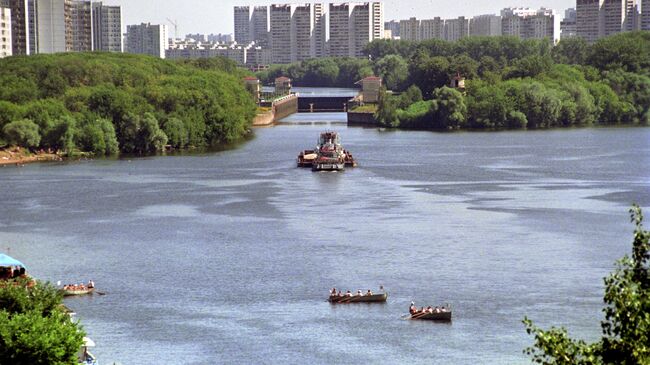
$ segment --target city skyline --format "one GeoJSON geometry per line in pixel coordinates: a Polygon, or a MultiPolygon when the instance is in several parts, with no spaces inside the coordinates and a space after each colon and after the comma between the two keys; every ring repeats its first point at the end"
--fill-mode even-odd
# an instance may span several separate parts
{"type": "MultiPolygon", "coordinates": [[[[234,33],[233,7],[237,6],[282,4],[287,3],[295,4],[312,3],[320,1],[272,1],[226,0],[215,2],[200,0],[188,0],[181,2],[160,2],[152,0],[111,0],[103,2],[107,5],[122,5],[124,30],[126,25],[150,22],[154,24],[166,24],[169,28],[170,35],[174,36],[174,27],[168,22],[167,18],[178,22],[178,35],[182,38],[185,34],[192,33],[216,34],[221,33],[227,34],[234,33]],[[155,14],[150,9],[156,9],[155,14]]],[[[507,7],[530,7],[534,8],[545,7],[556,10],[561,15],[565,9],[575,7],[575,0],[541,0],[523,1],[501,0],[486,1],[454,0],[411,0],[406,4],[399,0],[384,0],[384,21],[405,19],[416,17],[424,19],[437,17],[446,18],[468,17],[486,14],[499,14],[500,10],[507,7]]]]}

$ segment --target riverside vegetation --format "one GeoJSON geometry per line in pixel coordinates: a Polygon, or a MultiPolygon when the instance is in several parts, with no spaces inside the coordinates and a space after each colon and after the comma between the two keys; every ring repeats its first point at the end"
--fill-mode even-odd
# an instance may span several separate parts
{"type": "Polygon", "coordinates": [[[236,140],[247,134],[255,114],[255,103],[240,81],[244,71],[236,67],[235,63],[224,59],[215,59],[180,62],[173,62],[146,56],[102,53],[68,53],[23,57],[0,58],[0,146],[9,144],[34,149],[50,149],[69,152],[81,151],[104,155],[120,152],[131,153],[149,153],[161,150],[168,144],[176,148],[201,147],[236,140]]]}
{"type": "Polygon", "coordinates": [[[394,91],[395,95],[383,93],[375,116],[382,125],[389,127],[424,129],[530,129],[600,125],[650,125],[650,32],[629,32],[601,39],[591,46],[581,38],[564,39],[555,46],[548,40],[523,40],[513,37],[468,37],[455,42],[432,40],[420,42],[381,40],[370,43],[365,50],[369,60],[340,58],[336,59],[315,59],[289,65],[277,65],[257,75],[266,83],[278,75],[287,75],[299,86],[327,86],[352,87],[356,81],[373,74],[381,76],[387,89],[394,91]],[[448,87],[458,73],[467,79],[465,93],[448,87]]]}
{"type": "Polygon", "coordinates": [[[77,364],[77,354],[83,342],[84,331],[78,323],[71,320],[64,310],[62,303],[63,294],[49,283],[30,283],[31,279],[27,278],[0,282],[0,364],[33,365],[50,365],[77,364]]]}
{"type": "Polygon", "coordinates": [[[546,331],[538,328],[527,318],[523,320],[528,333],[535,336],[535,345],[523,351],[531,356],[535,363],[554,365],[641,364],[650,364],[650,233],[642,227],[643,216],[640,207],[635,206],[630,210],[631,220],[636,225],[632,247],[632,257],[626,256],[618,261],[615,271],[604,279],[605,288],[604,307],[605,320],[601,322],[603,336],[598,342],[590,343],[570,338],[565,328],[552,328],[546,331]]]}

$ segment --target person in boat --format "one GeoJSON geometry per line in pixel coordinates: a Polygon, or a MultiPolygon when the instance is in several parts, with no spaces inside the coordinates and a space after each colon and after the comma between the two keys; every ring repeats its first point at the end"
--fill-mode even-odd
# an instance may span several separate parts
{"type": "Polygon", "coordinates": [[[371,290],[369,288],[366,294],[366,296],[372,296],[373,294],[371,290]]]}
{"type": "Polygon", "coordinates": [[[346,294],[344,295],[347,297],[352,297],[352,294],[350,290],[347,290],[346,294]]]}
{"type": "Polygon", "coordinates": [[[436,306],[435,309],[435,313],[440,313],[441,312],[440,308],[436,306]]]}
{"type": "Polygon", "coordinates": [[[94,288],[94,282],[91,280],[89,280],[88,283],[87,288],[90,289],[94,288]]]}
{"type": "Polygon", "coordinates": [[[356,295],[358,296],[362,296],[363,294],[361,290],[359,288],[356,295]]]}
{"type": "Polygon", "coordinates": [[[411,302],[411,304],[409,308],[409,313],[412,315],[416,314],[418,312],[417,308],[414,303],[415,302],[411,302]]]}
{"type": "Polygon", "coordinates": [[[335,287],[333,287],[330,291],[330,296],[336,296],[337,291],[335,287]]]}
{"type": "Polygon", "coordinates": [[[338,289],[337,296],[339,297],[343,297],[343,293],[339,290],[338,289]]]}
{"type": "Polygon", "coordinates": [[[427,313],[433,313],[433,308],[430,306],[428,306],[426,310],[427,313]]]}

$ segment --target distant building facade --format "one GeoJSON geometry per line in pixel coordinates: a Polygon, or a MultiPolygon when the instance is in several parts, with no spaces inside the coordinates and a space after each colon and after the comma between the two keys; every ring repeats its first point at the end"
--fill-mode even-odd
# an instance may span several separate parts
{"type": "Polygon", "coordinates": [[[11,9],[8,7],[0,7],[0,58],[12,56],[12,39],[11,16],[11,9]]]}
{"type": "MultiPolygon", "coordinates": [[[[636,0],[577,0],[576,13],[576,19],[577,35],[585,39],[587,42],[592,43],[598,39],[604,37],[623,32],[638,30],[639,28],[643,28],[643,14],[639,14],[639,2],[636,0]]],[[[647,4],[649,0],[644,0],[643,5],[647,4]]],[[[643,6],[641,10],[643,13],[643,6]]]]}
{"type": "Polygon", "coordinates": [[[0,7],[8,8],[11,17],[12,39],[11,46],[13,55],[22,55],[35,54],[37,51],[37,33],[35,15],[36,17],[36,0],[0,0],[0,7]]]}
{"type": "Polygon", "coordinates": [[[101,2],[94,2],[92,6],[93,40],[93,49],[97,51],[114,52],[123,52],[122,35],[122,14],[120,6],[111,6],[105,5],[101,2]]]}
{"type": "Polygon", "coordinates": [[[253,7],[249,6],[236,6],[234,9],[234,41],[240,44],[247,44],[255,42],[266,47],[269,43],[269,8],[266,6],[257,6],[253,7]]]}
{"type": "Polygon", "coordinates": [[[363,49],[367,44],[376,39],[382,39],[384,35],[383,6],[381,2],[367,2],[365,3],[353,3],[329,4],[329,55],[333,57],[363,57],[363,49]]]}
{"type": "Polygon", "coordinates": [[[385,22],[384,25],[385,31],[390,31],[390,34],[392,39],[396,39],[401,37],[401,30],[400,21],[392,20],[388,22],[385,22]]]}
{"type": "Polygon", "coordinates": [[[570,8],[565,11],[565,15],[563,19],[560,24],[560,32],[561,30],[560,38],[564,39],[577,36],[577,14],[576,9],[570,8]]]}
{"type": "Polygon", "coordinates": [[[462,38],[469,36],[469,19],[462,16],[454,19],[445,20],[444,27],[444,39],[448,41],[456,41],[462,38]]]}
{"type": "Polygon", "coordinates": [[[39,44],[38,45],[38,53],[52,53],[67,52],[72,50],[71,6],[70,1],[64,0],[37,0],[37,20],[39,44]]]}
{"type": "Polygon", "coordinates": [[[409,18],[411,19],[406,20],[402,20],[399,22],[400,34],[400,39],[408,41],[415,41],[420,40],[420,27],[421,21],[413,17],[409,18]]]}
{"type": "Polygon", "coordinates": [[[496,15],[492,14],[482,15],[476,16],[470,19],[469,29],[469,36],[498,36],[502,35],[502,21],[501,16],[496,15]]]}
{"type": "Polygon", "coordinates": [[[70,0],[68,5],[69,13],[69,18],[65,18],[66,26],[70,28],[68,32],[67,32],[71,38],[71,51],[80,52],[90,51],[93,49],[92,20],[91,0],[70,0]]]}
{"type": "Polygon", "coordinates": [[[541,39],[548,38],[554,41],[559,37],[559,22],[556,23],[556,17],[552,9],[541,8],[537,10],[528,8],[506,8],[501,11],[502,23],[502,35],[516,36],[522,39],[541,39]]]}
{"type": "Polygon", "coordinates": [[[433,19],[426,19],[420,21],[419,40],[438,39],[444,39],[444,27],[445,21],[440,18],[441,17],[437,17],[433,19]]]}
{"type": "Polygon", "coordinates": [[[641,29],[644,30],[649,30],[650,32],[650,0],[642,0],[641,9],[641,29]]]}
{"type": "Polygon", "coordinates": [[[153,25],[149,23],[144,23],[137,25],[127,25],[126,42],[126,53],[144,54],[162,58],[166,58],[165,51],[168,47],[168,33],[166,25],[153,25]]]}

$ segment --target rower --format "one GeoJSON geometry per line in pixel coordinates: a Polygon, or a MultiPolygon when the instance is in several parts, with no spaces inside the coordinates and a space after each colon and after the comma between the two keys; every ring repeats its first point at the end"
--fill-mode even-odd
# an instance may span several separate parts
{"type": "Polygon", "coordinates": [[[352,297],[352,292],[351,294],[350,290],[347,290],[346,294],[344,295],[347,297],[352,297]]]}
{"type": "Polygon", "coordinates": [[[361,290],[359,288],[356,295],[358,296],[362,296],[363,295],[361,290]]]}
{"type": "Polygon", "coordinates": [[[335,287],[333,287],[330,292],[330,296],[335,296],[337,292],[335,287]]]}
{"type": "Polygon", "coordinates": [[[373,294],[371,290],[369,288],[366,294],[366,296],[372,296],[373,294]]]}
{"type": "Polygon", "coordinates": [[[414,303],[415,302],[411,302],[411,304],[409,308],[409,313],[412,315],[416,313],[417,313],[417,308],[414,303]]]}
{"type": "Polygon", "coordinates": [[[87,288],[91,289],[94,288],[94,282],[91,280],[89,280],[87,287],[87,288]]]}

